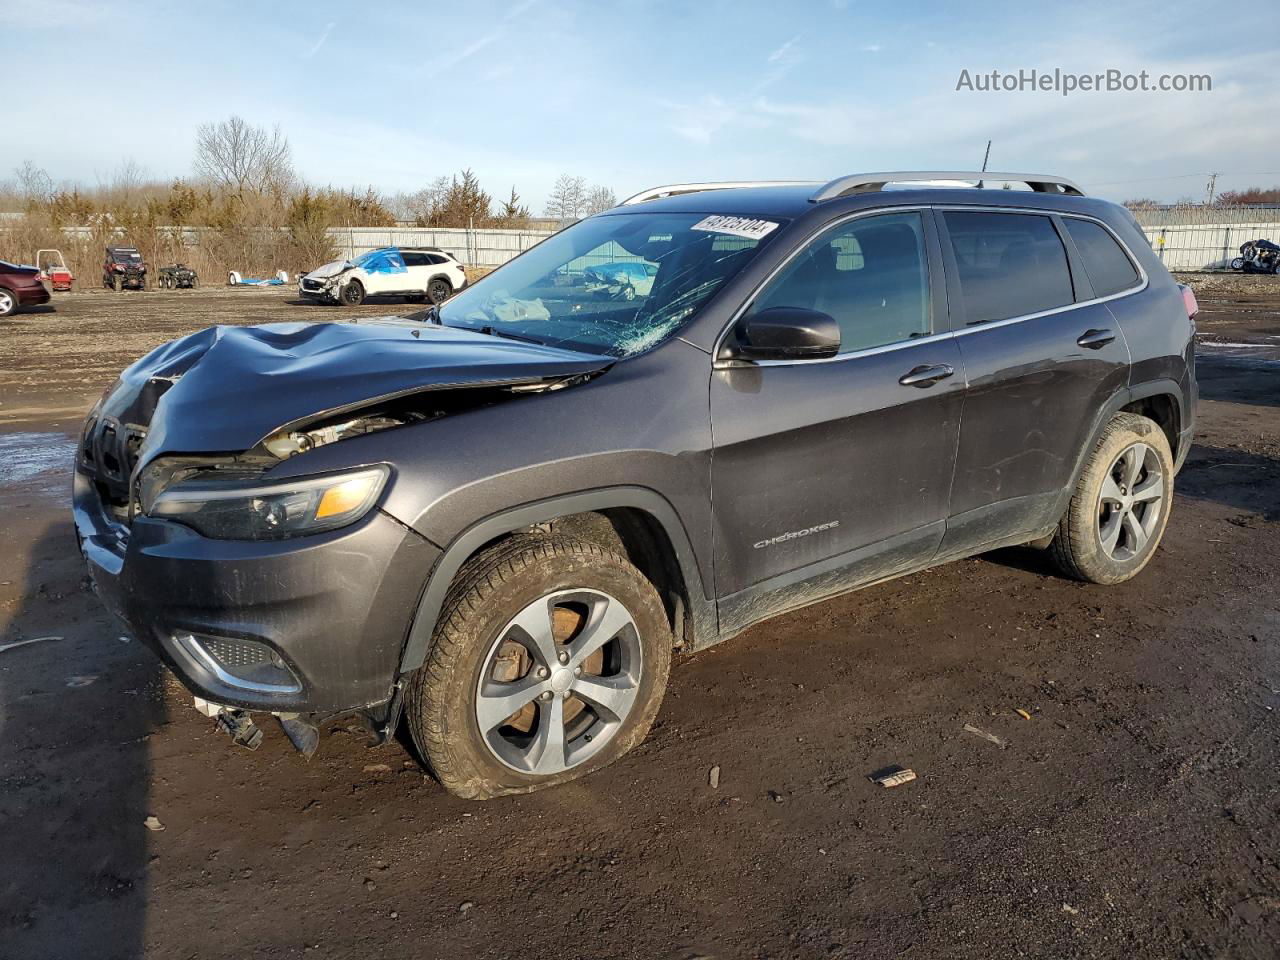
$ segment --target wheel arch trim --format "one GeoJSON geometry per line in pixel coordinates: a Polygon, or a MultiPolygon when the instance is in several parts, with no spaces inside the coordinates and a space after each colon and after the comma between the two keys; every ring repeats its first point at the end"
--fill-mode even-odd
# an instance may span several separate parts
{"type": "Polygon", "coordinates": [[[662,527],[671,545],[684,582],[695,634],[693,646],[697,648],[712,642],[717,626],[714,601],[706,595],[706,579],[702,576],[687,532],[674,507],[657,492],[644,487],[622,486],[602,488],[562,495],[507,509],[476,522],[455,537],[445,548],[430,573],[416,609],[401,659],[400,674],[405,674],[422,666],[429,651],[434,631],[448,591],[461,567],[485,544],[519,529],[573,514],[620,508],[633,508],[650,514],[662,527]]]}

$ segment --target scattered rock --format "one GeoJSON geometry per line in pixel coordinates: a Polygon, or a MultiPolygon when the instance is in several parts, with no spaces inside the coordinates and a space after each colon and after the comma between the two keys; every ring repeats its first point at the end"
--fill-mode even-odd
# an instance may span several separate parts
{"type": "Polygon", "coordinates": [[[398,919],[398,912],[394,911],[393,910],[390,914],[390,918],[394,920],[398,919]]]}
{"type": "Polygon", "coordinates": [[[776,803],[781,803],[785,802],[785,797],[773,790],[768,790],[768,796],[776,803]]]}
{"type": "Polygon", "coordinates": [[[719,765],[715,765],[710,768],[709,775],[709,784],[712,789],[718,789],[720,781],[720,775],[721,769],[719,765]]]}
{"type": "Polygon", "coordinates": [[[1062,905],[1062,912],[1072,915],[1078,915],[1080,910],[1064,902],[1062,905]]]}
{"type": "Polygon", "coordinates": [[[464,901],[459,906],[459,912],[464,914],[471,910],[476,905],[471,901],[464,901]]]}
{"type": "Polygon", "coordinates": [[[391,768],[388,764],[382,763],[375,764],[364,765],[363,772],[368,773],[387,773],[391,772],[391,768]]]}

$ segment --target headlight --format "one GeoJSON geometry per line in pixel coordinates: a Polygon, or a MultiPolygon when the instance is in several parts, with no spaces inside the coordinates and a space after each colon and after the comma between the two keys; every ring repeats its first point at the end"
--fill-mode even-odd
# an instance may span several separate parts
{"type": "Polygon", "coordinates": [[[182,523],[213,539],[270,540],[318,533],[346,526],[363,517],[375,504],[390,472],[385,465],[345,473],[295,479],[272,483],[247,483],[243,474],[220,479],[206,470],[163,490],[149,506],[148,515],[182,523]]]}

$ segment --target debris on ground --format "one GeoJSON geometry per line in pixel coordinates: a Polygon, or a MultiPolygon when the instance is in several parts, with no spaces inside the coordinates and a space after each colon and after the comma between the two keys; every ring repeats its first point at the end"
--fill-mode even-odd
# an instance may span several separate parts
{"type": "Polygon", "coordinates": [[[898,766],[893,766],[877,771],[867,778],[885,788],[897,787],[917,779],[916,773],[911,769],[898,766]]]}
{"type": "Polygon", "coordinates": [[[363,772],[368,773],[391,773],[391,768],[388,764],[382,763],[376,763],[363,766],[363,772]]]}
{"type": "Polygon", "coordinates": [[[1015,712],[1024,719],[1029,720],[1033,719],[1030,713],[1024,709],[1020,708],[1016,708],[1015,712]]]}
{"type": "Polygon", "coordinates": [[[67,688],[80,688],[88,686],[97,680],[99,676],[93,675],[77,675],[68,677],[65,684],[67,688]]]}
{"type": "Polygon", "coordinates": [[[165,826],[155,815],[150,815],[144,820],[144,824],[147,829],[154,832],[165,831],[165,826]]]}
{"type": "Polygon", "coordinates": [[[963,728],[965,731],[980,737],[989,741],[1004,749],[1008,746],[1008,741],[992,733],[983,730],[971,724],[966,723],[963,728]]]}
{"type": "Polygon", "coordinates": [[[0,645],[0,653],[9,650],[28,645],[46,641],[59,641],[65,638],[59,636],[47,636],[11,642],[6,644],[0,645]]]}
{"type": "Polygon", "coordinates": [[[1072,906],[1064,902],[1062,905],[1062,912],[1072,915],[1077,915],[1080,913],[1079,909],[1072,906]]]}
{"type": "Polygon", "coordinates": [[[475,906],[474,902],[470,901],[463,901],[459,907],[459,912],[465,914],[475,906]]]}
{"type": "Polygon", "coordinates": [[[718,789],[720,780],[720,773],[721,769],[719,765],[715,765],[710,768],[709,775],[709,784],[712,789],[718,789]]]}

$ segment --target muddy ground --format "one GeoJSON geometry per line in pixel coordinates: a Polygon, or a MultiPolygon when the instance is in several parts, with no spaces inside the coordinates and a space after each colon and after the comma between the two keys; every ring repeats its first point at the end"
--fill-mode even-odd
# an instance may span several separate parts
{"type": "MultiPolygon", "coordinates": [[[[79,418],[121,367],[156,343],[208,324],[335,317],[337,311],[294,304],[288,291],[218,290],[59,296],[53,308],[0,323],[0,642],[57,637],[0,652],[0,958],[491,957],[561,958],[934,957],[1276,957],[1280,926],[1280,278],[1202,279],[1201,424],[1161,552],[1137,581],[1108,589],[1058,579],[1035,551],[1002,551],[830,601],[758,627],[735,641],[678,662],[657,727],[641,749],[589,780],[541,794],[476,804],[454,800],[425,776],[401,742],[371,751],[354,733],[333,729],[308,765],[274,728],[258,753],[233,748],[146,651],[128,639],[87,592],[67,510],[67,456],[79,418]],[[890,791],[867,782],[866,773],[894,762],[915,769],[918,780],[890,791]],[[964,731],[968,723],[1008,740],[1006,749],[964,731]]],[[[371,304],[367,316],[405,308],[371,304]]]]}

